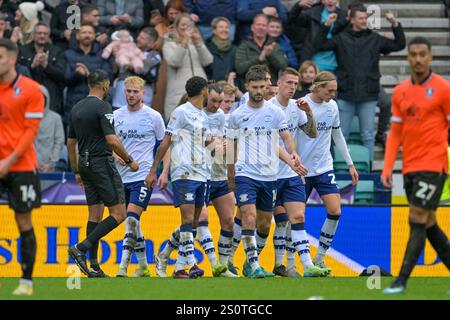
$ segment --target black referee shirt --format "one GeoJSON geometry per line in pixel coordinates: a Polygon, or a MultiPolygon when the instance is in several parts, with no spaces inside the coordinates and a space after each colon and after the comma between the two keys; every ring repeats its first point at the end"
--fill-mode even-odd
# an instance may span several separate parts
{"type": "Polygon", "coordinates": [[[106,141],[105,136],[111,134],[115,134],[114,125],[114,119],[111,105],[108,103],[94,96],[89,96],[80,101],[71,109],[68,138],[78,139],[78,147],[80,156],[84,156],[88,152],[90,157],[112,156],[112,149],[106,141]]]}

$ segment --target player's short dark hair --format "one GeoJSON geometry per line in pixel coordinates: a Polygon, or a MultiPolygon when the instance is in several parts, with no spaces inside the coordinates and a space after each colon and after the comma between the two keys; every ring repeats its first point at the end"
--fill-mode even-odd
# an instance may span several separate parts
{"type": "Polygon", "coordinates": [[[250,67],[248,71],[257,70],[261,70],[266,73],[270,73],[270,70],[268,66],[264,64],[257,64],[259,65],[254,65],[250,67]]]}
{"type": "Polygon", "coordinates": [[[364,4],[360,3],[356,3],[352,5],[351,6],[350,13],[350,17],[355,19],[357,11],[358,12],[362,12],[367,13],[367,8],[364,4]]]}
{"type": "Polygon", "coordinates": [[[208,93],[214,91],[219,94],[220,94],[224,91],[222,85],[220,83],[216,82],[210,82],[212,83],[208,83],[208,93]]]}
{"type": "Polygon", "coordinates": [[[421,36],[415,37],[408,43],[408,51],[411,45],[421,44],[425,44],[428,48],[429,51],[431,51],[431,44],[429,40],[424,37],[421,36]]]}
{"type": "Polygon", "coordinates": [[[198,76],[193,76],[195,77],[192,77],[186,82],[185,87],[186,92],[189,98],[199,96],[204,88],[207,88],[208,84],[207,80],[203,78],[198,76]]]}
{"type": "Polygon", "coordinates": [[[14,53],[16,55],[17,55],[19,50],[17,44],[12,41],[9,39],[3,38],[5,39],[0,39],[0,47],[2,47],[6,49],[6,51],[14,53]]]}
{"type": "Polygon", "coordinates": [[[156,30],[152,27],[146,27],[142,29],[141,29],[140,33],[144,33],[153,41],[154,41],[158,40],[159,36],[156,30]]]}
{"type": "Polygon", "coordinates": [[[278,74],[278,79],[282,78],[283,76],[288,74],[293,75],[299,77],[300,77],[300,73],[296,70],[295,69],[290,67],[286,67],[286,68],[280,70],[278,74]]]}
{"type": "Polygon", "coordinates": [[[87,80],[88,80],[88,84],[89,88],[94,88],[98,87],[104,83],[106,81],[110,81],[108,74],[104,71],[100,69],[96,69],[96,70],[90,73],[87,80]]]}
{"type": "Polygon", "coordinates": [[[246,73],[245,78],[246,83],[250,83],[252,81],[257,81],[266,80],[266,74],[267,72],[261,68],[256,69],[256,68],[252,69],[248,69],[250,70],[246,73]]]}

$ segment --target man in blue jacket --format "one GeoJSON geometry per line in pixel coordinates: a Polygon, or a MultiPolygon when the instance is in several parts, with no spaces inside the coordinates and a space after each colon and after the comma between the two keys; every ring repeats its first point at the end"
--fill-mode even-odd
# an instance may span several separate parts
{"type": "Polygon", "coordinates": [[[253,20],[257,14],[264,14],[268,16],[272,16],[279,17],[283,23],[287,23],[287,13],[285,7],[282,5],[280,0],[237,0],[237,10],[238,28],[238,32],[239,40],[246,40],[251,33],[251,27],[253,20]]]}
{"type": "Polygon", "coordinates": [[[212,37],[213,35],[211,23],[214,18],[219,17],[226,17],[230,22],[230,38],[233,42],[236,30],[237,8],[237,4],[238,0],[182,0],[191,16],[192,20],[196,23],[202,36],[205,41],[212,37]]]}
{"type": "Polygon", "coordinates": [[[110,62],[103,59],[101,55],[102,53],[102,49],[99,43],[95,42],[95,30],[93,26],[89,24],[82,24],[76,36],[79,45],[75,48],[70,48],[65,52],[66,66],[64,77],[68,88],[67,93],[64,117],[66,125],[71,109],[75,103],[84,98],[88,95],[88,85],[87,78],[91,71],[98,69],[101,69],[108,73],[111,83],[113,79],[113,74],[110,62]]]}

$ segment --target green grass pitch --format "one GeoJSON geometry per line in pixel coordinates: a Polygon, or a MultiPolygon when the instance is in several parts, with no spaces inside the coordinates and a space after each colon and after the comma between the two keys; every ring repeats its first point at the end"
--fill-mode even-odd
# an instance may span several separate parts
{"type": "MultiPolygon", "coordinates": [[[[394,299],[423,300],[450,300],[450,277],[418,277],[409,279],[407,293],[399,295],[383,295],[380,289],[368,290],[366,283],[368,278],[363,277],[355,278],[332,277],[328,278],[300,278],[240,279],[214,278],[188,279],[165,279],[153,277],[151,278],[119,278],[95,279],[81,278],[80,283],[80,289],[68,290],[66,278],[34,278],[34,296],[19,299],[56,300],[89,300],[98,299],[103,300],[126,299],[137,300],[258,300],[304,300],[314,296],[320,296],[327,300],[349,299],[354,300],[373,300],[394,299]]],[[[18,299],[11,294],[18,283],[18,278],[0,278],[0,300],[7,300],[18,299]]],[[[381,289],[389,285],[393,278],[389,277],[381,277],[381,289]]]]}

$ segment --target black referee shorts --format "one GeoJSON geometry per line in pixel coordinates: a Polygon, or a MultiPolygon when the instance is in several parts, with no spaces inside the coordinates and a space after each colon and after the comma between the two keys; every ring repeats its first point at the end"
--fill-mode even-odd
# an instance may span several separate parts
{"type": "Polygon", "coordinates": [[[121,177],[117,170],[113,157],[90,157],[87,166],[84,159],[80,156],[79,161],[79,169],[84,187],[88,206],[89,205],[103,204],[109,208],[118,204],[125,203],[125,197],[124,188],[121,177]]]}
{"type": "Polygon", "coordinates": [[[41,205],[41,191],[39,178],[37,172],[33,171],[25,172],[12,172],[7,174],[4,178],[0,179],[0,196],[5,193],[7,194],[8,198],[9,207],[17,213],[31,213],[32,209],[39,208],[41,205]]]}
{"type": "Polygon", "coordinates": [[[420,208],[432,210],[436,210],[439,205],[442,192],[447,177],[446,173],[442,173],[423,171],[414,172],[404,175],[404,187],[409,203],[420,208]]]}

